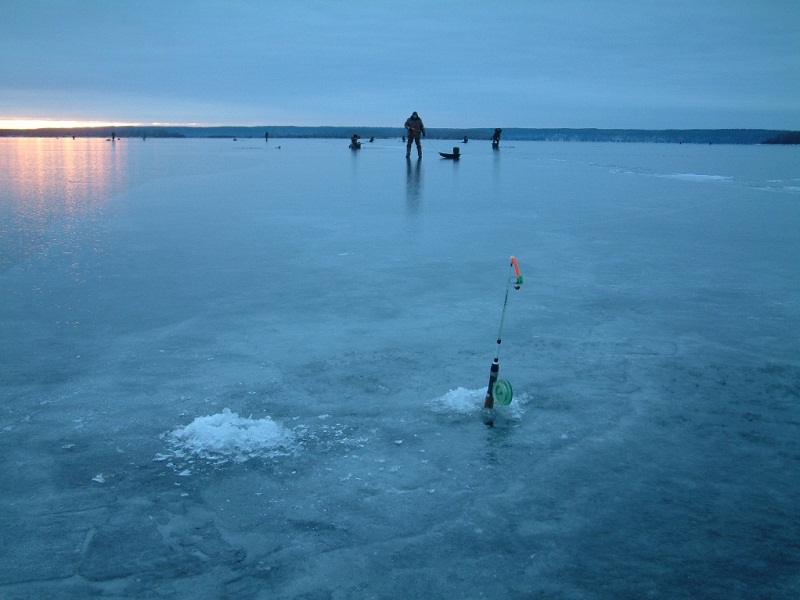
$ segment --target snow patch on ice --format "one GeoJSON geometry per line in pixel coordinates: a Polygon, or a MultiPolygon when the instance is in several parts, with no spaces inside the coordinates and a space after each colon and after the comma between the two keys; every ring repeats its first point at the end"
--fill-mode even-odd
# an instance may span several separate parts
{"type": "Polygon", "coordinates": [[[286,455],[291,453],[295,439],[295,433],[267,417],[261,419],[243,418],[226,407],[221,413],[196,418],[188,425],[171,431],[166,437],[176,457],[192,456],[217,462],[225,462],[229,460],[239,463],[255,458],[272,457],[286,455]]]}
{"type": "Polygon", "coordinates": [[[732,178],[728,176],[710,175],[687,173],[670,173],[672,174],[659,175],[662,177],[687,181],[708,182],[723,182],[732,180],[732,178]]]}

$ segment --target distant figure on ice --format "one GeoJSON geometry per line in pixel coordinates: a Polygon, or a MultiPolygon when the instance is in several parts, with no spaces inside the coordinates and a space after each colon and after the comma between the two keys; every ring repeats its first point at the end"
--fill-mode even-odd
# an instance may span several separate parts
{"type": "Polygon", "coordinates": [[[112,131],[111,137],[111,141],[114,142],[116,137],[114,131],[112,131]]]}
{"type": "Polygon", "coordinates": [[[492,148],[495,149],[499,148],[500,134],[501,136],[502,129],[498,128],[496,128],[493,134],[491,139],[492,141],[492,148]]]}
{"type": "Polygon", "coordinates": [[[467,136],[464,136],[463,143],[468,143],[468,141],[469,141],[467,136]]]}
{"type": "Polygon", "coordinates": [[[422,159],[422,151],[420,139],[420,135],[425,136],[425,126],[415,110],[406,121],[404,126],[407,131],[407,145],[406,158],[410,157],[411,146],[414,142],[417,148],[418,158],[422,159]]]}
{"type": "Polygon", "coordinates": [[[353,150],[357,150],[361,148],[361,141],[360,143],[359,138],[360,136],[356,133],[354,133],[351,137],[351,142],[349,146],[349,148],[353,150]]]}
{"type": "Polygon", "coordinates": [[[268,131],[266,132],[265,133],[265,142],[269,142],[268,141],[269,134],[268,131]]]}

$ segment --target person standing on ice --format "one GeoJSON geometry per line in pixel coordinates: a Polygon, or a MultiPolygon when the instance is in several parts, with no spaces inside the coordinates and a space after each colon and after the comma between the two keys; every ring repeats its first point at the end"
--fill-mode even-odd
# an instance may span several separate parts
{"type": "Polygon", "coordinates": [[[503,129],[497,128],[496,128],[493,135],[492,136],[492,148],[494,149],[498,149],[499,147],[500,138],[502,130],[503,129]]]}
{"type": "Polygon", "coordinates": [[[406,158],[409,158],[411,149],[412,142],[417,144],[416,145],[419,160],[422,158],[422,150],[420,140],[420,135],[425,136],[425,126],[415,110],[406,121],[404,126],[408,133],[407,138],[407,145],[406,158]]]}

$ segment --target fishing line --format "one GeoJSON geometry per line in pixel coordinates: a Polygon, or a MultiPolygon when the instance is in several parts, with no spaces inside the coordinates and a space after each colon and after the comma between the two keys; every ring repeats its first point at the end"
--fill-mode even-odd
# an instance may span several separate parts
{"type": "Polygon", "coordinates": [[[519,271],[519,267],[516,258],[512,256],[509,268],[510,270],[510,274],[507,280],[503,307],[501,315],[501,319],[497,339],[497,346],[495,359],[499,359],[499,351],[502,340],[502,332],[503,330],[508,300],[508,296],[511,283],[513,282],[515,290],[519,290],[522,283],[522,277],[519,271]]]}

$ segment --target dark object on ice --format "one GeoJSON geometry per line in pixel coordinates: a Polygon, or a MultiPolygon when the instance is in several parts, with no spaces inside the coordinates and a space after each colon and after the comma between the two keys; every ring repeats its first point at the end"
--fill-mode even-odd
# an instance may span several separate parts
{"type": "Polygon", "coordinates": [[[369,142],[372,143],[373,143],[375,138],[374,137],[370,137],[369,142]]]}
{"type": "Polygon", "coordinates": [[[268,142],[269,135],[268,131],[266,132],[265,133],[265,141],[268,142]]]}
{"type": "Polygon", "coordinates": [[[468,141],[469,141],[467,136],[464,136],[463,143],[468,143],[468,141]]]}
{"type": "Polygon", "coordinates": [[[494,385],[498,379],[499,373],[499,358],[496,357],[493,361],[490,367],[490,371],[488,389],[485,397],[484,408],[488,409],[492,409],[494,405],[493,389],[494,385]]]}
{"type": "Polygon", "coordinates": [[[492,136],[492,148],[495,149],[499,148],[500,134],[501,136],[502,129],[498,128],[496,128],[492,136]]]}
{"type": "Polygon", "coordinates": [[[458,147],[453,147],[453,152],[451,153],[447,153],[439,152],[440,155],[444,158],[450,159],[457,160],[460,158],[460,148],[458,147]]]}
{"type": "Polygon", "coordinates": [[[351,137],[351,142],[349,146],[350,150],[359,150],[361,147],[361,141],[360,143],[359,138],[360,137],[358,134],[354,133],[351,137]]]}

